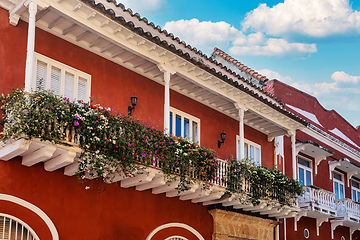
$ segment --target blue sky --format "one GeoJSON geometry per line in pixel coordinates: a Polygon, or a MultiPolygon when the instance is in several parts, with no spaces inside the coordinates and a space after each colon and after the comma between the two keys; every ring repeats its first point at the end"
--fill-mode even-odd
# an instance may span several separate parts
{"type": "Polygon", "coordinates": [[[182,40],[210,56],[214,47],[218,47],[246,65],[271,79],[275,78],[282,81],[316,97],[325,108],[329,110],[334,109],[355,127],[360,125],[360,0],[287,0],[283,1],[269,0],[258,1],[224,0],[180,0],[120,0],[124,5],[151,21],[177,36],[182,40]]]}

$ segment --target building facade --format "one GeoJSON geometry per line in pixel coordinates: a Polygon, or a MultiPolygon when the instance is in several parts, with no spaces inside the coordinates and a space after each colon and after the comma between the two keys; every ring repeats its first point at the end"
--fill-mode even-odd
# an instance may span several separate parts
{"type": "Polygon", "coordinates": [[[277,81],[271,81],[250,69],[239,68],[235,72],[230,65],[235,63],[218,48],[210,58],[126,8],[111,1],[45,0],[21,1],[0,0],[0,86],[2,94],[8,94],[13,88],[24,88],[28,94],[38,88],[49,89],[54,93],[67,99],[88,101],[90,95],[97,102],[127,115],[132,95],[138,98],[131,113],[132,117],[169,134],[189,139],[207,148],[215,149],[219,159],[218,176],[206,190],[199,184],[193,184],[183,192],[177,191],[178,181],[168,181],[157,165],[145,168],[142,173],[129,176],[115,176],[105,191],[98,193],[97,189],[102,180],[89,177],[85,180],[93,185],[93,189],[86,189],[87,184],[79,184],[76,175],[79,165],[78,158],[82,151],[74,133],[66,132],[67,146],[24,136],[4,142],[0,150],[0,237],[7,239],[165,239],[302,239],[306,227],[312,239],[357,239],[358,213],[356,189],[359,157],[359,133],[333,111],[330,118],[315,99],[277,81]],[[307,186],[297,205],[284,206],[275,201],[261,201],[257,204],[240,201],[238,196],[229,194],[221,178],[227,172],[229,162],[224,160],[231,156],[238,159],[249,159],[256,165],[272,168],[276,165],[283,174],[300,181],[307,186]],[[324,193],[330,200],[323,206],[315,196],[323,199],[324,193]],[[221,133],[226,133],[226,139],[220,144],[221,133]],[[297,97],[287,96],[290,91],[297,97]],[[354,199],[341,200],[345,197],[354,199]]]}

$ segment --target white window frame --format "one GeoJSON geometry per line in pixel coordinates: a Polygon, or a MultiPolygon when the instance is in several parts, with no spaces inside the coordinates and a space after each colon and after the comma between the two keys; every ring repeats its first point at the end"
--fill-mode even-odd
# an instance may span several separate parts
{"type": "Polygon", "coordinates": [[[35,61],[32,81],[31,86],[33,90],[37,88],[36,83],[37,70],[37,66],[38,60],[47,64],[47,75],[46,80],[47,78],[45,89],[50,89],[51,79],[51,68],[53,67],[57,68],[61,70],[61,79],[60,96],[64,96],[65,80],[65,74],[68,73],[74,75],[74,89],[73,87],[74,94],[74,98],[69,100],[77,100],[78,96],[78,82],[81,77],[86,80],[87,84],[86,93],[84,102],[88,102],[91,95],[91,75],[71,67],[67,65],[57,61],[38,53],[35,53],[35,61]]]}
{"type": "MultiPolygon", "coordinates": [[[[244,139],[244,143],[245,147],[247,143],[247,152],[249,155],[250,151],[250,147],[252,146],[254,146],[254,152],[257,147],[259,150],[259,162],[254,164],[261,166],[261,161],[262,163],[261,156],[261,145],[251,141],[247,139],[244,139]]],[[[240,158],[240,139],[239,135],[236,135],[236,154],[238,160],[242,160],[240,158]]],[[[244,157],[247,158],[247,157],[244,152],[244,157]]],[[[256,159],[252,160],[255,161],[255,160],[256,159]]],[[[254,153],[255,155],[255,152],[254,153]]]]}
{"type": "Polygon", "coordinates": [[[358,197],[360,194],[360,182],[354,179],[351,179],[351,199],[357,202],[360,202],[360,197],[358,197]],[[359,188],[354,187],[352,183],[353,182],[355,182],[359,184],[359,188]],[[354,195],[353,193],[355,190],[355,198],[354,200],[354,195]]]}
{"type": "Polygon", "coordinates": [[[340,185],[344,186],[343,187],[343,196],[344,194],[343,198],[347,197],[345,195],[345,189],[344,178],[344,174],[341,173],[337,171],[333,171],[333,179],[332,177],[333,183],[333,191],[335,194],[335,182],[338,183],[338,188],[339,198],[340,200],[340,185]],[[339,180],[334,177],[334,173],[340,174],[341,176],[341,180],[339,180]]]}
{"type": "Polygon", "coordinates": [[[313,183],[313,161],[303,156],[299,155],[297,155],[297,176],[299,181],[300,179],[300,168],[304,170],[305,175],[304,176],[304,186],[312,185],[313,183]],[[303,165],[299,164],[299,158],[300,158],[308,162],[309,162],[309,167],[307,167],[303,165]],[[306,182],[306,171],[308,171],[310,172],[311,180],[310,179],[311,183],[310,184],[306,182]]]}
{"type": "MultiPolygon", "coordinates": [[[[176,115],[180,116],[181,118],[181,137],[184,137],[184,120],[185,118],[189,119],[189,140],[194,142],[193,135],[193,122],[197,123],[197,132],[198,134],[196,143],[200,144],[200,119],[189,114],[172,107],[170,107],[170,113],[172,113],[172,131],[171,133],[169,128],[170,135],[171,134],[175,136],[176,130],[176,115]]],[[[170,115],[169,118],[170,120],[170,115]]]]}

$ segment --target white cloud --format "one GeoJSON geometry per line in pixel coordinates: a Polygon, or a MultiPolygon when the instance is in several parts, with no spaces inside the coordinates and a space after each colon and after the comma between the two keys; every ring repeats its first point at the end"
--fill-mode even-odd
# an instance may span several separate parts
{"type": "Polygon", "coordinates": [[[295,33],[315,37],[324,37],[329,35],[354,31],[360,32],[360,12],[352,9],[349,3],[349,0],[285,0],[284,3],[280,3],[270,8],[265,4],[261,4],[255,9],[249,12],[242,23],[244,30],[249,28],[253,30],[276,36],[283,36],[289,33],[295,33]]]}
{"type": "MultiPolygon", "coordinates": [[[[234,46],[229,49],[230,53],[236,55],[255,55],[276,56],[301,56],[305,55],[309,53],[313,53],[317,51],[316,44],[294,43],[290,43],[284,39],[273,38],[265,39],[264,37],[263,42],[259,42],[258,40],[251,42],[251,38],[247,45],[234,46]]],[[[247,36],[251,36],[251,34],[247,36]]]]}
{"type": "Polygon", "coordinates": [[[290,43],[284,39],[276,38],[267,38],[263,33],[259,32],[253,33],[246,35],[239,30],[227,23],[222,21],[218,22],[205,21],[201,22],[197,19],[192,19],[190,20],[183,20],[167,22],[164,27],[169,32],[171,32],[178,36],[188,44],[204,51],[211,50],[215,47],[224,48],[230,46],[229,52],[234,55],[254,55],[277,56],[303,56],[317,51],[316,44],[294,43],[290,43]]]}
{"type": "Polygon", "coordinates": [[[120,3],[121,3],[127,8],[129,8],[134,12],[142,13],[140,14],[142,15],[146,13],[153,12],[160,10],[162,7],[166,2],[165,0],[135,0],[137,1],[131,0],[121,0],[120,3]]]}
{"type": "Polygon", "coordinates": [[[360,82],[360,76],[352,76],[342,71],[336,71],[338,72],[334,72],[331,76],[332,79],[337,82],[349,83],[358,84],[356,83],[360,82]]]}
{"type": "Polygon", "coordinates": [[[283,77],[280,73],[267,69],[263,69],[258,71],[259,73],[265,76],[269,79],[276,79],[281,81],[289,85],[290,85],[295,82],[294,81],[291,77],[287,76],[283,77]]]}
{"type": "Polygon", "coordinates": [[[192,19],[190,20],[183,20],[167,22],[164,27],[168,32],[172,32],[182,40],[194,47],[198,48],[202,50],[207,50],[212,49],[216,46],[221,47],[219,48],[228,46],[229,42],[234,40],[238,34],[243,35],[236,28],[227,23],[222,21],[218,22],[205,21],[201,22],[197,19],[192,19]]]}

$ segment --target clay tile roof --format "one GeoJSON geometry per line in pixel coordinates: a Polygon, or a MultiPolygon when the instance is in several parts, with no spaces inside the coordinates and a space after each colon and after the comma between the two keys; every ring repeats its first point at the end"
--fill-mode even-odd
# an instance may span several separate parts
{"type": "Polygon", "coordinates": [[[231,62],[237,66],[242,70],[248,73],[255,78],[265,82],[269,80],[267,77],[262,75],[248,67],[243,64],[218,48],[215,48],[213,54],[216,54],[220,56],[226,60],[231,62]]]}

